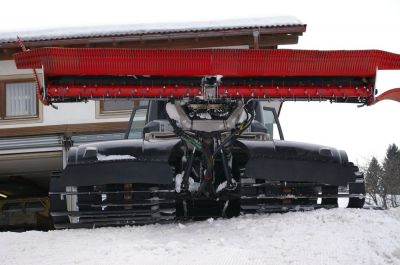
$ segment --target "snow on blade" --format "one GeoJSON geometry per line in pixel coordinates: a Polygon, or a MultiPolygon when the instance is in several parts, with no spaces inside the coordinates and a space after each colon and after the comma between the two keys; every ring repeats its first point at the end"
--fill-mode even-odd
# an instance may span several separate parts
{"type": "Polygon", "coordinates": [[[121,160],[136,160],[136,157],[129,155],[107,155],[109,156],[103,155],[98,153],[97,156],[98,161],[104,161],[121,160]]]}
{"type": "MultiPolygon", "coordinates": [[[[225,182],[220,183],[217,188],[216,191],[217,193],[220,192],[225,189],[227,185],[227,181],[223,181],[225,182]]],[[[233,179],[232,178],[232,183],[236,183],[237,182],[233,179]]]]}
{"type": "MultiPolygon", "coordinates": [[[[181,184],[183,180],[184,170],[183,172],[176,175],[175,178],[175,191],[178,193],[182,192],[181,191],[181,184]]],[[[198,191],[200,184],[201,183],[195,182],[193,178],[189,177],[189,190],[190,192],[194,192],[198,191]]]]}
{"type": "Polygon", "coordinates": [[[189,190],[190,192],[194,192],[198,191],[199,187],[200,187],[200,183],[199,182],[195,182],[193,178],[189,177],[189,190]]]}
{"type": "Polygon", "coordinates": [[[200,113],[198,116],[202,119],[204,119],[211,120],[212,118],[210,114],[208,113],[200,113]]]}
{"type": "Polygon", "coordinates": [[[176,175],[175,178],[175,191],[178,193],[182,192],[181,191],[181,185],[183,178],[183,172],[181,173],[176,175]]]}
{"type": "Polygon", "coordinates": [[[143,265],[158,264],[230,264],[234,265],[245,264],[298,264],[317,265],[400,264],[400,208],[384,211],[352,209],[339,209],[281,214],[257,215],[247,215],[230,219],[220,219],[180,224],[152,225],[133,227],[86,229],[41,232],[33,231],[21,233],[4,232],[0,234],[0,255],[2,264],[41,264],[45,265],[56,264],[139,264],[143,265]]]}
{"type": "Polygon", "coordinates": [[[176,107],[174,105],[169,102],[166,105],[166,111],[170,119],[172,119],[178,122],[179,124],[180,118],[179,113],[177,111],[176,107]]]}

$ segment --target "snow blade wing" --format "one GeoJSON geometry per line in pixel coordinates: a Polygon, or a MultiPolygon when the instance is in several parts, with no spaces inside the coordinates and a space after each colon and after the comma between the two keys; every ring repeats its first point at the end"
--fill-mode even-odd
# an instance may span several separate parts
{"type": "Polygon", "coordinates": [[[400,88],[396,88],[387,91],[376,97],[374,102],[371,104],[374,104],[383,100],[393,100],[399,102],[400,102],[400,88]]]}

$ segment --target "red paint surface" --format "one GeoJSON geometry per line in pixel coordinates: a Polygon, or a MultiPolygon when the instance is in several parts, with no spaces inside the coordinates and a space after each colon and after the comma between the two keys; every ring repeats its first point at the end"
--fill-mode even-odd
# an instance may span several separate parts
{"type": "Polygon", "coordinates": [[[400,55],[377,50],[339,51],[293,50],[233,50],[229,49],[221,50],[210,49],[190,50],[157,50],[82,48],[39,48],[34,50],[14,54],[17,68],[21,69],[44,68],[47,75],[51,76],[60,75],[150,75],[173,76],[196,76],[213,75],[236,76],[353,76],[374,77],[377,69],[400,69],[400,55]]]}
{"type": "MultiPolygon", "coordinates": [[[[184,50],[155,50],[88,48],[40,48],[33,50],[14,54],[17,68],[22,69],[44,68],[45,76],[118,76],[137,75],[170,76],[203,76],[218,75],[234,77],[250,77],[254,76],[263,77],[358,77],[375,78],[377,68],[386,70],[400,69],[400,55],[379,50],[331,51],[303,50],[233,50],[229,49],[219,50],[212,49],[184,50]]],[[[367,86],[361,87],[349,85],[341,87],[329,86],[304,86],[300,85],[288,87],[258,86],[226,86],[222,84],[218,91],[219,96],[257,98],[280,98],[286,100],[301,98],[319,99],[350,98],[361,98],[363,102],[372,103],[373,88],[367,86]]],[[[68,97],[100,98],[105,97],[137,98],[144,97],[152,98],[181,97],[191,97],[200,95],[201,87],[179,86],[157,86],[107,85],[101,84],[90,86],[75,84],[62,86],[49,83],[47,89],[46,99],[68,97]]],[[[400,101],[400,94],[399,89],[387,92],[375,100],[392,99],[400,101]]]]}

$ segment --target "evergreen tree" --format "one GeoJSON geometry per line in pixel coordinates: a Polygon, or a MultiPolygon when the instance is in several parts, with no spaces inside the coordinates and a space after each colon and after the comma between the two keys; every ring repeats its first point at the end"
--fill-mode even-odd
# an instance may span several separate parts
{"type": "Polygon", "coordinates": [[[383,164],[383,171],[384,169],[383,178],[382,184],[386,192],[386,194],[390,194],[392,207],[397,207],[398,205],[396,198],[396,195],[400,195],[400,151],[398,147],[394,144],[388,146],[385,158],[383,164]]]}
{"type": "Polygon", "coordinates": [[[373,201],[377,206],[379,205],[378,196],[381,193],[380,184],[383,172],[383,170],[377,159],[373,156],[370,162],[365,176],[365,180],[366,190],[369,195],[373,200],[373,201]]]}

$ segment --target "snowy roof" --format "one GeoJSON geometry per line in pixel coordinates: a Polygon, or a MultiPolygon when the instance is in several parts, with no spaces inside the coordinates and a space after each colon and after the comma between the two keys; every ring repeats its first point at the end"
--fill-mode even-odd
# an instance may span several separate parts
{"type": "Polygon", "coordinates": [[[301,21],[294,17],[267,17],[263,18],[257,18],[213,21],[193,22],[167,23],[138,24],[124,25],[117,25],[85,27],[50,29],[32,31],[10,32],[0,32],[0,44],[14,43],[18,35],[23,41],[32,42],[38,41],[61,40],[84,38],[113,37],[136,35],[142,35],[193,32],[215,31],[228,30],[263,28],[277,28],[282,27],[305,26],[301,21]]]}

